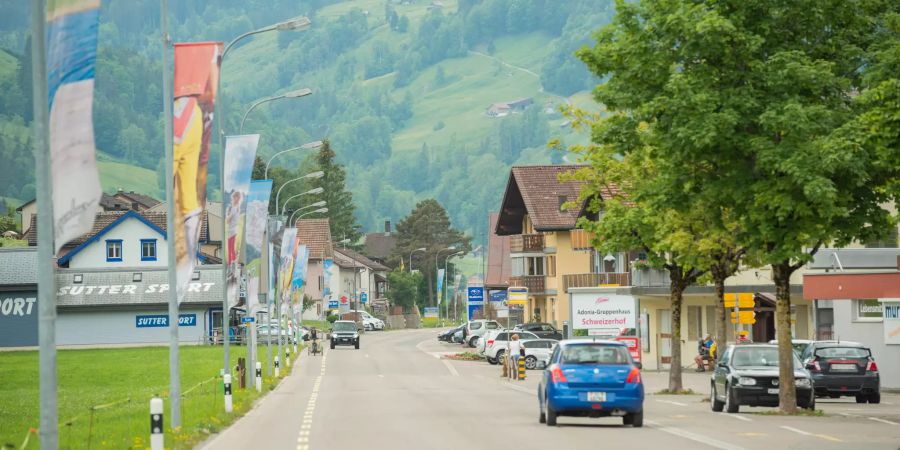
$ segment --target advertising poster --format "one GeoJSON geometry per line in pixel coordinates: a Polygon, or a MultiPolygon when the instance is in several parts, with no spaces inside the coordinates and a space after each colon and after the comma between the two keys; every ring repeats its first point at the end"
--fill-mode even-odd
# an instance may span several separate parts
{"type": "Polygon", "coordinates": [[[438,269],[437,274],[437,304],[441,305],[443,298],[443,286],[445,269],[438,269]]]}
{"type": "Polygon", "coordinates": [[[884,309],[883,314],[884,340],[885,344],[894,345],[900,345],[900,300],[896,299],[891,299],[891,301],[882,300],[884,309]]]}
{"type": "Polygon", "coordinates": [[[293,259],[294,245],[297,234],[297,229],[292,227],[290,228],[285,228],[282,235],[281,248],[279,270],[277,283],[281,300],[288,300],[290,283],[293,265],[293,259]]]}
{"type": "MultiPolygon", "coordinates": [[[[330,306],[327,307],[332,308],[332,291],[331,287],[332,273],[334,264],[333,259],[323,259],[323,301],[330,306]]],[[[338,306],[335,303],[334,307],[338,306]]]]}
{"type": "Polygon", "coordinates": [[[102,192],[96,163],[92,116],[93,95],[100,0],[48,0],[47,5],[47,61],[49,112],[49,143],[55,253],[71,240],[91,231],[102,192]]]}
{"type": "Polygon", "coordinates": [[[247,199],[249,192],[253,164],[259,139],[259,134],[253,135],[225,136],[225,151],[224,184],[226,205],[225,207],[226,243],[227,293],[229,303],[232,307],[244,306],[237,293],[239,281],[238,258],[241,252],[244,234],[247,199]]]}
{"type": "Polygon", "coordinates": [[[599,333],[618,335],[625,329],[636,329],[636,299],[632,296],[607,293],[572,292],[571,297],[572,319],[573,329],[582,329],[595,330],[599,333]]]}
{"type": "Polygon", "coordinates": [[[258,180],[251,182],[247,198],[246,217],[245,222],[246,226],[245,237],[246,241],[245,254],[245,272],[248,279],[248,307],[253,309],[258,303],[258,295],[261,289],[261,281],[262,249],[265,244],[264,237],[268,215],[268,205],[271,192],[272,180],[258,180]]]}
{"type": "Polygon", "coordinates": [[[174,48],[174,77],[173,168],[174,180],[175,226],[174,235],[175,243],[178,300],[183,300],[197,260],[203,208],[205,209],[207,169],[217,82],[222,50],[222,42],[205,42],[201,43],[175,43],[174,48]]]}
{"type": "Polygon", "coordinates": [[[305,245],[298,245],[295,254],[293,271],[291,283],[291,287],[302,295],[302,290],[306,279],[309,254],[309,248],[305,245]]]}

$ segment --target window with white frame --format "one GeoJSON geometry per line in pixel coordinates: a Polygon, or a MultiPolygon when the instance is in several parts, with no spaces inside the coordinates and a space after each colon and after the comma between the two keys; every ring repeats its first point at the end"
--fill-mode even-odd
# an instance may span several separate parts
{"type": "Polygon", "coordinates": [[[107,262],[122,262],[122,240],[106,240],[106,258],[107,262]]]}

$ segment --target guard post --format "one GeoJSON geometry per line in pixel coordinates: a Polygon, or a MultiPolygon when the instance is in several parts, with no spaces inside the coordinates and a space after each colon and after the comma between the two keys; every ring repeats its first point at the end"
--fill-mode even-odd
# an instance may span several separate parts
{"type": "Polygon", "coordinates": [[[150,444],[151,450],[164,450],[163,416],[164,407],[162,398],[154,397],[150,401],[150,423],[151,427],[150,444]]]}
{"type": "Polygon", "coordinates": [[[232,388],[231,383],[232,379],[230,374],[226,374],[223,376],[224,390],[224,394],[225,410],[227,413],[231,413],[233,409],[232,398],[232,388]]]}
{"type": "Polygon", "coordinates": [[[260,393],[262,388],[261,367],[261,363],[262,362],[258,361],[255,364],[255,382],[256,390],[260,393]]]}
{"type": "Polygon", "coordinates": [[[524,357],[520,357],[517,361],[518,361],[518,380],[523,381],[525,380],[526,374],[525,359],[524,357]]]}

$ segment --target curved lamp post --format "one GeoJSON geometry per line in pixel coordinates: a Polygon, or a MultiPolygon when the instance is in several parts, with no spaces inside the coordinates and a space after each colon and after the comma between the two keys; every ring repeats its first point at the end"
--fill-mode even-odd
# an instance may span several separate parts
{"type": "MultiPolygon", "coordinates": [[[[305,195],[315,195],[320,194],[325,191],[322,187],[319,187],[291,196],[281,205],[281,213],[285,213],[287,204],[293,199],[305,195]]],[[[323,206],[322,204],[318,206],[323,206]]]]}
{"type": "MultiPolygon", "coordinates": [[[[327,207],[323,207],[312,211],[309,211],[298,216],[297,219],[298,220],[308,215],[318,213],[325,213],[329,212],[327,207]]],[[[291,220],[293,220],[293,215],[292,213],[291,220]]],[[[297,212],[296,210],[295,213],[297,212]]]]}
{"type": "MultiPolygon", "coordinates": [[[[279,204],[280,192],[289,184],[296,181],[304,179],[311,179],[320,178],[324,176],[324,172],[320,171],[312,173],[289,180],[282,184],[276,194],[276,216],[283,212],[278,208],[279,204]]],[[[319,191],[314,193],[319,193],[321,188],[317,188],[307,192],[309,193],[313,193],[312,191],[319,191]]]]}
{"type": "Polygon", "coordinates": [[[303,88],[298,90],[292,91],[279,95],[256,100],[243,115],[240,123],[239,134],[243,134],[243,127],[246,119],[250,112],[260,105],[277,100],[288,98],[301,98],[313,94],[310,88],[303,88]]]}
{"type": "Polygon", "coordinates": [[[411,268],[409,269],[410,273],[412,273],[413,267],[413,262],[412,255],[416,252],[420,252],[418,251],[424,252],[428,250],[424,247],[416,249],[415,249],[410,252],[409,260],[410,262],[409,267],[411,268]]]}
{"type": "Polygon", "coordinates": [[[288,222],[289,223],[293,223],[294,214],[310,208],[313,208],[322,207],[326,205],[326,201],[323,200],[318,202],[305,206],[293,211],[288,222]]]}
{"type": "MultiPolygon", "coordinates": [[[[449,277],[447,274],[448,263],[450,259],[452,259],[457,256],[462,255],[466,253],[465,251],[461,251],[445,256],[445,276],[447,276],[449,282],[449,277]]],[[[445,294],[444,296],[447,297],[448,290],[448,283],[444,283],[444,287],[443,287],[445,294]]],[[[449,318],[449,302],[446,307],[446,312],[445,317],[449,318]]],[[[454,312],[456,309],[456,303],[454,300],[454,312]]]]}
{"type": "Polygon", "coordinates": [[[299,146],[280,151],[276,153],[267,161],[264,174],[264,179],[268,179],[268,171],[271,163],[276,157],[280,155],[291,151],[311,149],[318,149],[323,145],[323,141],[313,141],[299,146]]]}

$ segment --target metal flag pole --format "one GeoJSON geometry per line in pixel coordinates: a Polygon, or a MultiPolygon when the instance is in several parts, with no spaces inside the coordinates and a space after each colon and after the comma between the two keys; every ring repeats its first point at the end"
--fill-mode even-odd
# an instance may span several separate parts
{"type": "Polygon", "coordinates": [[[33,110],[34,146],[36,185],[38,256],[39,382],[40,416],[39,432],[42,449],[58,449],[57,368],[57,357],[55,337],[56,303],[54,237],[52,193],[48,131],[49,122],[45,37],[45,0],[32,0],[31,7],[33,110]]]}
{"type": "Polygon", "coordinates": [[[160,27],[162,42],[162,72],[164,116],[164,134],[166,170],[167,236],[167,276],[169,288],[167,292],[168,304],[170,341],[169,347],[170,405],[170,428],[175,428],[181,426],[179,352],[179,332],[178,328],[179,310],[177,291],[175,231],[173,140],[173,102],[172,87],[169,69],[169,60],[170,42],[167,29],[167,0],[160,0],[160,27]]]}

